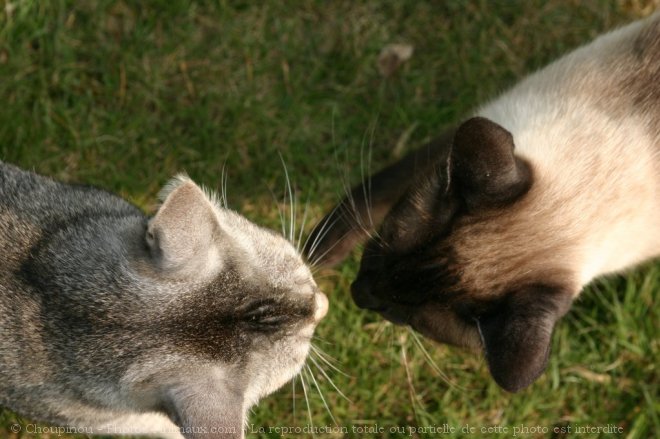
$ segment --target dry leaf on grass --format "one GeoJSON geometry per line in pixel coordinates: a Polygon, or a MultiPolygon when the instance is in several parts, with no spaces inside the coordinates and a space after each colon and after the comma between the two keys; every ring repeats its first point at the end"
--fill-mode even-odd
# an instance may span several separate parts
{"type": "Polygon", "coordinates": [[[573,373],[589,381],[604,384],[608,384],[611,380],[611,376],[594,372],[586,368],[579,366],[573,366],[565,369],[564,372],[569,373],[573,373]]]}
{"type": "Polygon", "coordinates": [[[390,44],[383,48],[378,58],[378,68],[382,76],[389,77],[396,72],[401,65],[409,59],[411,58],[414,50],[413,46],[408,44],[390,44]]]}

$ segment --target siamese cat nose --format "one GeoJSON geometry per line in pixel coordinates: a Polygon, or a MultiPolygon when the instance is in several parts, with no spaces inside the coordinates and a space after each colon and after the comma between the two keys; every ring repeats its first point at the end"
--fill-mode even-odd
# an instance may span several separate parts
{"type": "Polygon", "coordinates": [[[378,298],[371,294],[371,284],[366,278],[359,278],[351,284],[351,289],[353,300],[359,308],[371,310],[377,310],[381,308],[381,304],[378,298]]]}
{"type": "Polygon", "coordinates": [[[319,321],[324,318],[328,311],[329,303],[326,295],[322,292],[318,292],[315,296],[316,306],[316,310],[314,316],[315,323],[319,321]]]}

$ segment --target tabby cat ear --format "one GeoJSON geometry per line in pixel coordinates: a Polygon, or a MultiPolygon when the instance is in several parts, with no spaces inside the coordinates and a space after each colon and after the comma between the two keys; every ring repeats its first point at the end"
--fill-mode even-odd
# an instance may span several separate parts
{"type": "Polygon", "coordinates": [[[572,300],[572,295],[559,288],[543,286],[531,286],[509,295],[496,312],[478,318],[479,329],[484,346],[486,359],[492,376],[501,387],[510,392],[516,392],[528,386],[540,376],[546,367],[550,350],[551,337],[556,321],[568,311],[572,300]]]}
{"type": "Polygon", "coordinates": [[[216,241],[221,231],[219,223],[212,204],[204,192],[191,180],[185,177],[177,177],[166,186],[161,193],[163,202],[157,213],[149,222],[146,235],[146,243],[155,262],[162,270],[178,274],[189,274],[199,276],[206,272],[213,271],[220,263],[220,257],[216,241]]]}
{"type": "Polygon", "coordinates": [[[470,208],[497,206],[511,201],[526,192],[531,184],[531,172],[525,162],[514,155],[514,141],[511,133],[493,121],[482,117],[474,117],[464,122],[458,129],[454,137],[451,159],[452,165],[452,178],[457,180],[462,194],[470,208]]]}

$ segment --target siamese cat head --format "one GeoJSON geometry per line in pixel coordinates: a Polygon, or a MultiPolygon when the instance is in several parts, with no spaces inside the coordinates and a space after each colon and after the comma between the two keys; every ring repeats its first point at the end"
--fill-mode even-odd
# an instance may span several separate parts
{"type": "Polygon", "coordinates": [[[539,225],[544,219],[536,198],[534,170],[522,159],[514,155],[514,140],[509,132],[499,125],[485,118],[475,117],[464,122],[456,131],[452,141],[438,156],[433,165],[416,178],[383,220],[379,232],[366,244],[358,276],[351,288],[357,306],[376,311],[394,323],[408,324],[424,335],[436,341],[473,349],[483,349],[493,378],[504,389],[515,392],[532,383],[545,369],[554,323],[567,311],[577,287],[558,248],[564,244],[559,236],[539,236],[539,225]]]}
{"type": "Polygon", "coordinates": [[[148,224],[146,232],[146,263],[142,263],[141,274],[172,292],[164,295],[160,326],[163,345],[175,347],[169,355],[182,357],[188,371],[181,381],[181,375],[173,375],[173,382],[166,384],[170,379],[152,359],[133,370],[142,378],[133,376],[132,381],[141,382],[152,372],[159,375],[159,385],[169,389],[167,408],[179,425],[203,425],[206,416],[227,422],[241,430],[245,411],[262,397],[276,390],[299,372],[306,358],[315,326],[324,316],[328,307],[327,297],[320,292],[308,268],[292,245],[279,235],[255,225],[239,215],[223,207],[190,180],[181,176],[170,183],[162,193],[162,206],[148,224]],[[214,410],[221,414],[206,413],[214,410]]]}

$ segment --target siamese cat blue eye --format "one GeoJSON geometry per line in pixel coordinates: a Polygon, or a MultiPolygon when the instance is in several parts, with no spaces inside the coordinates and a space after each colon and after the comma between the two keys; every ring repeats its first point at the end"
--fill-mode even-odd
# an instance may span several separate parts
{"type": "Polygon", "coordinates": [[[186,176],[173,179],[161,192],[161,206],[151,219],[134,206],[111,193],[91,187],[60,183],[0,162],[0,332],[2,336],[0,362],[0,404],[31,419],[76,428],[91,434],[141,434],[172,438],[242,438],[247,411],[261,398],[278,389],[300,371],[306,359],[314,329],[326,313],[329,303],[294,247],[282,237],[259,227],[223,206],[186,176]]]}
{"type": "Polygon", "coordinates": [[[530,76],[498,98],[476,109],[472,115],[425,147],[367,179],[325,217],[313,231],[307,253],[322,266],[342,261],[355,245],[369,237],[363,252],[360,270],[350,290],[357,306],[375,311],[392,322],[407,325],[435,341],[483,352],[494,380],[504,389],[514,392],[532,384],[546,368],[553,329],[585,285],[601,275],[620,271],[660,255],[660,13],[602,36],[530,76]]]}

